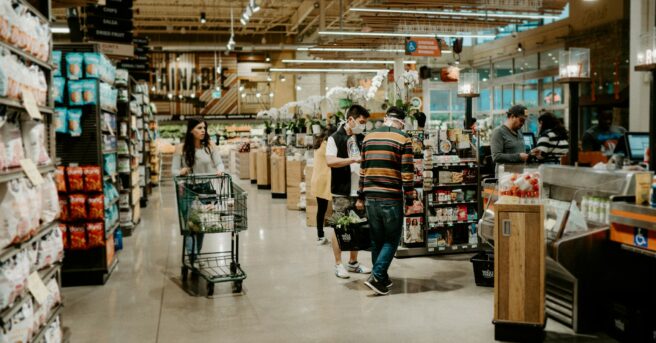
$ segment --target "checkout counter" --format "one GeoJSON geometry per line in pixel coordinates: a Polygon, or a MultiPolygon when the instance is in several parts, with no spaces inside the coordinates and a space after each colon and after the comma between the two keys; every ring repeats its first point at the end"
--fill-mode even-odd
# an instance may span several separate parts
{"type": "MultiPolygon", "coordinates": [[[[608,199],[622,199],[635,194],[636,173],[627,171],[608,171],[585,168],[555,165],[542,165],[538,167],[542,177],[545,211],[546,263],[546,309],[547,315],[571,328],[576,332],[594,332],[602,329],[606,312],[607,287],[614,279],[607,269],[611,242],[610,224],[586,220],[576,208],[571,205],[574,200],[579,207],[584,196],[589,196],[608,199]]],[[[494,213],[491,208],[497,196],[488,190],[485,195],[491,203],[482,216],[479,226],[479,235],[483,240],[494,244],[494,213]]],[[[656,215],[651,225],[656,229],[656,215]]],[[[616,219],[614,214],[609,218],[616,219]]]]}

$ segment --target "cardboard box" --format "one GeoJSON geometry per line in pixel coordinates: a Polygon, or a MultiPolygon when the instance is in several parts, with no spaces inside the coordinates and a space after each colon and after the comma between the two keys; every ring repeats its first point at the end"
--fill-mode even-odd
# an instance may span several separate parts
{"type": "MultiPolygon", "coordinates": [[[[316,227],[317,225],[316,220],[316,216],[318,211],[318,207],[315,205],[313,206],[307,206],[306,209],[306,226],[309,227],[316,227]]],[[[328,208],[326,212],[325,217],[324,226],[327,224],[328,220],[332,215],[333,211],[332,210],[332,201],[328,203],[328,208]]]]}
{"type": "Polygon", "coordinates": [[[249,176],[251,180],[257,180],[257,149],[254,149],[250,151],[249,156],[249,176]]]}
{"type": "Polygon", "coordinates": [[[246,152],[243,152],[238,154],[239,174],[239,178],[243,180],[248,179],[249,179],[250,175],[250,153],[246,152]]]}
{"type": "Polygon", "coordinates": [[[270,161],[270,157],[269,152],[263,149],[259,149],[257,153],[257,183],[258,187],[260,186],[265,187],[269,187],[271,184],[270,161]]]}
{"type": "Polygon", "coordinates": [[[286,157],[275,153],[272,153],[270,158],[271,162],[271,177],[272,193],[279,194],[286,194],[286,157]]]}
{"type": "Polygon", "coordinates": [[[300,200],[300,188],[296,187],[290,187],[288,186],[286,190],[287,194],[287,206],[288,210],[300,210],[298,204],[300,200]]]}
{"type": "Polygon", "coordinates": [[[286,163],[287,172],[286,181],[288,186],[294,186],[299,187],[300,183],[304,181],[304,177],[305,161],[298,161],[292,160],[294,161],[287,160],[286,163]]]}
{"type": "Polygon", "coordinates": [[[318,204],[316,198],[316,197],[310,195],[306,197],[306,203],[308,207],[311,206],[318,206],[318,204]]]}

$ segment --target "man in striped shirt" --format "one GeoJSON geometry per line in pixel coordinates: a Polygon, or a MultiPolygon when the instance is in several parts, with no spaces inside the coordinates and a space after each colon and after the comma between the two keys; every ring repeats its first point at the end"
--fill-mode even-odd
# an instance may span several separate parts
{"type": "Polygon", "coordinates": [[[363,143],[358,196],[358,203],[361,207],[366,198],[366,209],[371,231],[373,272],[365,284],[379,295],[385,295],[389,293],[389,288],[392,284],[387,272],[399,244],[402,232],[403,220],[403,204],[404,196],[412,196],[414,171],[412,144],[411,138],[403,132],[405,113],[401,108],[391,107],[387,112],[384,125],[367,135],[363,143]]]}

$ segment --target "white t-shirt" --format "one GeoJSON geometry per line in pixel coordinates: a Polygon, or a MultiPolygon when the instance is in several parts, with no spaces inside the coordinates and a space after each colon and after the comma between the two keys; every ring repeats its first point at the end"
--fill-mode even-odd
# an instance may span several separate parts
{"type": "MultiPolygon", "coordinates": [[[[351,196],[357,196],[358,187],[359,187],[360,168],[360,164],[356,163],[352,163],[354,164],[350,164],[351,174],[351,196]]],[[[329,137],[327,142],[326,151],[326,156],[330,156],[337,157],[338,150],[335,141],[333,137],[329,137]]],[[[353,140],[354,141],[356,137],[352,136],[349,139],[349,141],[353,140]]]]}

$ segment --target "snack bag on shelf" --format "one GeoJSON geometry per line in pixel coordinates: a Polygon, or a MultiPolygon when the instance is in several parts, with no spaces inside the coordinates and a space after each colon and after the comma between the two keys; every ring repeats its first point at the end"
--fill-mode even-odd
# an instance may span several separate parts
{"type": "Polygon", "coordinates": [[[55,171],[54,175],[54,179],[56,184],[57,191],[60,192],[67,192],[66,182],[65,167],[63,166],[58,166],[55,171]]]}
{"type": "Polygon", "coordinates": [[[100,220],[104,219],[104,197],[101,193],[101,195],[96,195],[88,197],[88,211],[89,209],[88,219],[93,220],[100,220]]]}
{"type": "Polygon", "coordinates": [[[54,220],[59,217],[60,212],[58,194],[53,175],[52,172],[44,177],[44,183],[40,186],[41,194],[41,221],[44,223],[48,223],[54,220]]]}
{"type": "Polygon", "coordinates": [[[55,132],[60,133],[66,133],[68,132],[68,128],[67,109],[62,107],[57,107],[59,108],[55,108],[54,123],[55,128],[55,132]]]}
{"type": "MultiPolygon", "coordinates": [[[[60,220],[63,221],[68,221],[70,217],[69,214],[68,199],[66,198],[61,198],[59,199],[60,213],[60,220]]],[[[66,197],[65,194],[64,197],[66,197]]]]}
{"type": "Polygon", "coordinates": [[[36,165],[42,165],[49,164],[51,161],[50,157],[47,152],[45,144],[45,128],[44,124],[36,121],[30,120],[30,121],[23,122],[22,134],[23,132],[23,143],[25,147],[25,153],[26,157],[31,159],[36,165]]]}
{"type": "Polygon", "coordinates": [[[67,83],[68,89],[68,106],[80,106],[84,105],[84,100],[83,96],[84,88],[84,83],[78,80],[78,81],[69,80],[67,83]]]}
{"type": "Polygon", "coordinates": [[[85,232],[85,227],[77,225],[72,225],[69,227],[70,239],[70,246],[71,250],[83,250],[87,249],[87,244],[85,232]]]}
{"type": "Polygon", "coordinates": [[[69,217],[70,220],[80,220],[87,219],[88,215],[86,206],[86,202],[87,196],[83,194],[71,194],[67,197],[69,197],[69,206],[70,210],[69,217]]]}
{"type": "Polygon", "coordinates": [[[65,59],[67,67],[67,78],[70,80],[77,80],[83,77],[83,61],[84,57],[82,53],[69,52],[65,54],[65,59]]]}
{"type": "Polygon", "coordinates": [[[99,166],[83,166],[84,182],[84,190],[87,192],[102,192],[103,190],[102,176],[101,171],[99,166]]]}
{"type": "Polygon", "coordinates": [[[85,78],[100,78],[101,62],[101,58],[99,53],[93,52],[88,52],[83,54],[84,59],[85,71],[85,78]]]}
{"type": "Polygon", "coordinates": [[[25,219],[23,215],[24,210],[18,208],[19,204],[20,189],[18,185],[15,181],[0,185],[0,248],[4,248],[17,240],[19,227],[25,219]]]}
{"type": "Polygon", "coordinates": [[[52,96],[56,104],[64,104],[64,98],[66,83],[66,79],[62,77],[54,77],[53,79],[52,96]]]}
{"type": "Polygon", "coordinates": [[[69,190],[71,192],[80,192],[84,191],[84,168],[77,166],[69,166],[66,170],[68,180],[69,190]]]}
{"type": "Polygon", "coordinates": [[[41,206],[42,202],[40,189],[32,184],[28,179],[20,179],[21,183],[22,193],[24,194],[26,209],[28,215],[29,223],[28,229],[26,233],[21,236],[26,238],[34,236],[37,232],[40,225],[41,211],[41,206]]]}
{"type": "Polygon", "coordinates": [[[82,128],[81,123],[82,113],[82,109],[78,108],[69,108],[67,112],[68,130],[71,136],[78,137],[82,135],[82,128]]]}
{"type": "Polygon", "coordinates": [[[57,77],[62,76],[62,52],[57,50],[53,50],[52,55],[52,61],[55,67],[53,71],[53,76],[57,77]]]}
{"type": "Polygon", "coordinates": [[[98,82],[92,78],[87,80],[81,80],[82,86],[82,100],[84,105],[98,105],[98,96],[99,92],[98,87],[98,82]]]}
{"type": "Polygon", "coordinates": [[[20,166],[20,162],[25,156],[22,144],[21,132],[17,124],[7,121],[2,127],[0,134],[6,150],[6,161],[5,168],[14,168],[20,166]]]}
{"type": "Polygon", "coordinates": [[[105,233],[103,223],[88,223],[87,225],[88,243],[88,247],[91,248],[97,247],[101,247],[105,245],[104,239],[105,233]]]}

